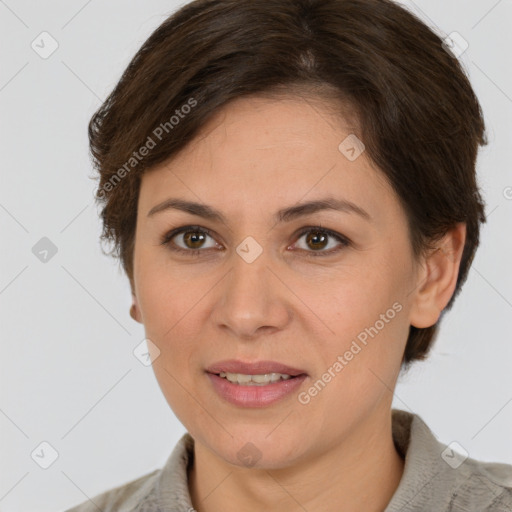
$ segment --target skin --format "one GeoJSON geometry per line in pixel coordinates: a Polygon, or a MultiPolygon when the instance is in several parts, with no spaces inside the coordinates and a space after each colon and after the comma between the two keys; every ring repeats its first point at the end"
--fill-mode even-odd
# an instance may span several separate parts
{"type": "Polygon", "coordinates": [[[398,485],[405,465],[393,444],[391,430],[391,404],[410,325],[423,328],[434,324],[454,292],[465,236],[465,224],[459,224],[438,243],[439,248],[418,261],[413,258],[405,213],[382,173],[371,165],[364,152],[354,161],[349,161],[337,147],[353,129],[322,100],[290,96],[278,100],[259,97],[237,99],[222,109],[187,148],[173,159],[148,171],[141,180],[135,243],[132,317],[145,326],[146,336],[159,348],[152,366],[167,402],[195,441],[194,464],[188,475],[193,506],[198,512],[332,510],[377,512],[385,509],[398,485]],[[347,351],[358,334],[377,322],[397,302],[403,307],[307,405],[299,402],[296,392],[269,407],[254,409],[231,405],[216,394],[204,369],[220,359],[275,360],[303,370],[309,374],[299,391],[306,391],[347,351]],[[328,196],[351,201],[370,213],[371,221],[349,212],[324,210],[278,224],[272,219],[276,210],[328,196]],[[221,211],[227,220],[220,223],[172,208],[148,217],[150,209],[171,197],[200,202],[221,211]],[[182,233],[174,237],[174,244],[186,250],[202,249],[200,256],[177,253],[159,242],[171,229],[193,224],[213,232],[194,246],[182,233]],[[319,225],[351,240],[345,247],[333,237],[308,243],[307,235],[298,236],[302,228],[319,225]],[[248,264],[235,250],[248,235],[254,238],[264,251],[254,262],[248,264]],[[236,454],[249,441],[257,448],[260,458],[253,467],[245,467],[236,454]]]}

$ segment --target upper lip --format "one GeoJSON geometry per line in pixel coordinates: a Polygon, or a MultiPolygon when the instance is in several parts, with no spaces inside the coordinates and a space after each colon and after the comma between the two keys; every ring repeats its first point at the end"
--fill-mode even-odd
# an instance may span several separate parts
{"type": "Polygon", "coordinates": [[[245,362],[237,360],[223,360],[225,361],[220,361],[210,366],[205,370],[209,373],[218,374],[221,372],[246,374],[249,375],[276,373],[286,374],[292,376],[297,376],[307,373],[303,370],[299,369],[274,361],[265,361],[245,362]]]}

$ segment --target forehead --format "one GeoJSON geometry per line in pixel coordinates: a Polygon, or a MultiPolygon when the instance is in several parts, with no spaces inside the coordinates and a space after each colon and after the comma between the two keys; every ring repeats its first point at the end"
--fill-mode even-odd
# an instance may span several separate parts
{"type": "Polygon", "coordinates": [[[286,96],[274,98],[252,96],[245,98],[239,98],[228,103],[207,122],[196,138],[182,153],[183,158],[188,154],[197,154],[202,151],[209,151],[219,157],[239,146],[245,151],[276,150],[273,154],[281,150],[285,151],[289,146],[292,151],[298,151],[303,147],[305,151],[313,149],[318,153],[327,152],[337,154],[340,135],[354,133],[357,129],[349,119],[340,114],[341,106],[321,98],[293,96],[286,96]]]}
{"type": "Polygon", "coordinates": [[[265,204],[275,210],[284,203],[290,204],[325,196],[326,192],[360,203],[364,209],[377,213],[379,205],[390,208],[396,207],[396,199],[382,173],[374,168],[364,152],[352,162],[340,148],[341,143],[354,135],[355,128],[348,118],[344,118],[334,104],[313,98],[291,97],[272,99],[261,97],[248,97],[235,100],[226,105],[209,120],[190,144],[170,160],[148,171],[142,179],[141,201],[147,211],[153,204],[169,195],[197,200],[208,198],[205,202],[240,207],[242,203],[248,206],[265,204]]]}

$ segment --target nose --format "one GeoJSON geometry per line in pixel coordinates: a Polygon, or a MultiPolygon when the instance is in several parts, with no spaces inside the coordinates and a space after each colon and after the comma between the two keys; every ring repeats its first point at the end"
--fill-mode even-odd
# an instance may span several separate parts
{"type": "Polygon", "coordinates": [[[229,330],[232,337],[245,340],[255,340],[261,335],[267,335],[285,328],[291,318],[291,293],[277,276],[279,272],[271,264],[264,251],[257,259],[249,263],[234,251],[232,258],[233,262],[231,269],[220,283],[216,291],[217,299],[213,308],[211,319],[219,329],[229,330]]]}

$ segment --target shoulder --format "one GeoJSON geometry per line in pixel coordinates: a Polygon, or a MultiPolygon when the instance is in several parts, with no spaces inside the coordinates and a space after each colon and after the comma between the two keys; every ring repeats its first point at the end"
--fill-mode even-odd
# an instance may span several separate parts
{"type": "Polygon", "coordinates": [[[393,410],[393,436],[396,448],[405,460],[404,472],[398,488],[385,512],[422,512],[426,510],[434,510],[438,512],[512,512],[512,465],[502,463],[481,461],[470,457],[468,452],[460,444],[453,442],[448,445],[440,441],[425,423],[419,415],[400,410],[393,410]]]}
{"type": "Polygon", "coordinates": [[[453,491],[453,502],[462,510],[474,510],[474,503],[479,503],[483,506],[482,510],[486,512],[508,512],[512,511],[512,465],[492,462],[486,462],[468,458],[464,462],[460,468],[464,467],[464,471],[461,471],[460,478],[455,479],[455,484],[453,491]]]}
{"type": "Polygon", "coordinates": [[[138,478],[99,494],[76,506],[64,512],[98,512],[99,509],[103,512],[112,512],[126,509],[129,507],[134,506],[153,493],[155,484],[161,471],[157,469],[138,478]]]}
{"type": "Polygon", "coordinates": [[[79,505],[64,512],[144,512],[170,510],[187,510],[192,509],[187,480],[187,471],[189,464],[193,459],[193,451],[194,443],[193,438],[186,432],[176,444],[163,467],[93,497],[79,505]]]}

